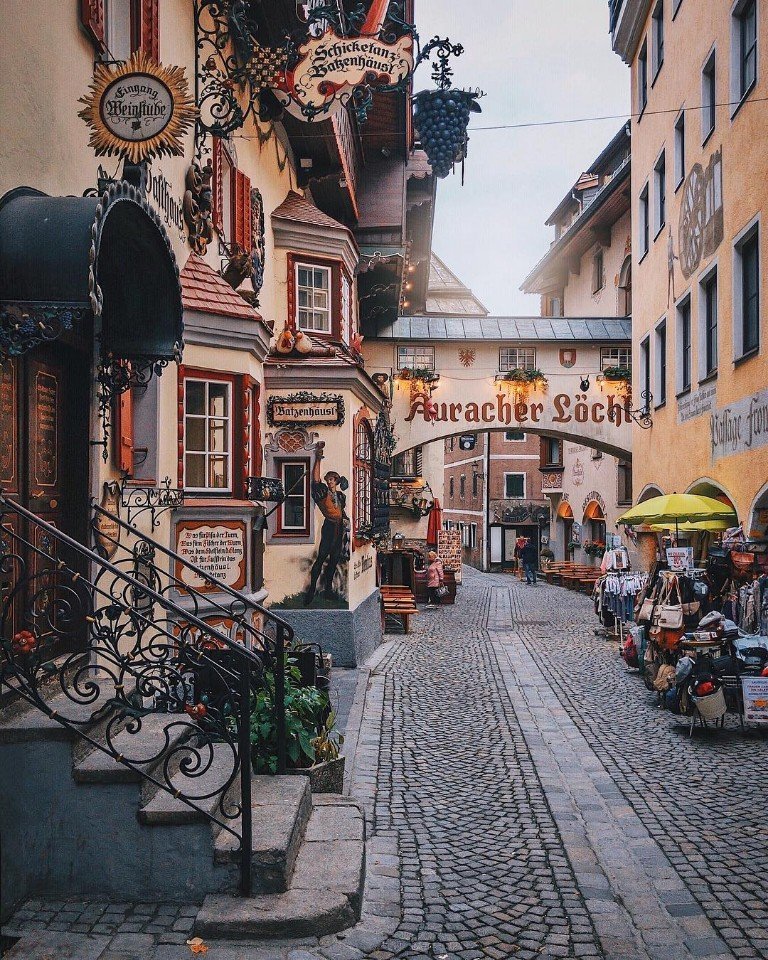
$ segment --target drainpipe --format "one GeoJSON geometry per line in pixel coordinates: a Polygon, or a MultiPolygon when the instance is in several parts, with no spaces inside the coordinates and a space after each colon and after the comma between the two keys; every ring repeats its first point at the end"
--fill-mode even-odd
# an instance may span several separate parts
{"type": "Polygon", "coordinates": [[[487,572],[490,568],[490,540],[489,517],[490,463],[490,433],[488,430],[485,434],[485,484],[483,510],[484,547],[483,552],[483,570],[487,572]]]}

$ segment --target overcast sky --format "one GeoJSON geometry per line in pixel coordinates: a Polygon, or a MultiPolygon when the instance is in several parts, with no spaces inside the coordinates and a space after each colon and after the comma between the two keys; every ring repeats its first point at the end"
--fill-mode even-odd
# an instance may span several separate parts
{"type": "MultiPolygon", "coordinates": [[[[480,87],[488,94],[480,101],[484,113],[472,116],[471,125],[478,126],[628,114],[630,71],[611,49],[608,28],[608,0],[458,0],[416,0],[416,22],[423,43],[436,33],[464,46],[465,53],[454,61],[456,86],[480,87]]],[[[554,232],[543,222],[578,178],[622,125],[619,119],[535,128],[476,132],[471,135],[464,188],[457,175],[438,182],[433,248],[495,315],[539,315],[538,299],[519,292],[521,281],[546,251],[554,232]]],[[[416,73],[416,91],[430,85],[426,64],[416,73]]]]}

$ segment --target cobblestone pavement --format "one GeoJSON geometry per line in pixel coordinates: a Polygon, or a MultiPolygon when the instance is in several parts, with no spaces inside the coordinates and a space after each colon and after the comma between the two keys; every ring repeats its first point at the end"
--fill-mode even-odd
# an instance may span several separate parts
{"type": "MultiPolygon", "coordinates": [[[[389,638],[360,677],[347,726],[348,770],[352,793],[366,806],[369,820],[368,873],[363,922],[343,935],[298,943],[208,943],[207,960],[429,960],[580,957],[676,960],[768,957],[768,820],[765,816],[768,742],[763,735],[732,730],[696,733],[692,740],[618,658],[616,645],[594,637],[595,619],[588,598],[543,584],[530,588],[510,578],[468,570],[456,606],[421,613],[410,636],[389,638]]],[[[192,955],[184,943],[194,906],[59,904],[39,900],[14,917],[9,928],[29,935],[12,953],[14,960],[36,960],[45,956],[83,960],[181,960],[192,955]]]]}

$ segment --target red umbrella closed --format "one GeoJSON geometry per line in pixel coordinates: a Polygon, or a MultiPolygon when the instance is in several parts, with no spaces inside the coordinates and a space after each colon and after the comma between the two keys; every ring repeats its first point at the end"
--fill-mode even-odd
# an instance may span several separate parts
{"type": "Polygon", "coordinates": [[[438,541],[438,533],[442,528],[442,511],[439,500],[435,499],[430,510],[427,532],[427,545],[436,549],[438,541]]]}

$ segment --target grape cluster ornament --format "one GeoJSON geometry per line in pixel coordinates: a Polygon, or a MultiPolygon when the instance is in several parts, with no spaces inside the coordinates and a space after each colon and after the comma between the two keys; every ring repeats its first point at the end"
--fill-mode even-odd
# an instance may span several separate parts
{"type": "Polygon", "coordinates": [[[441,179],[447,177],[457,162],[463,162],[467,155],[468,135],[467,130],[471,114],[482,112],[478,100],[483,94],[480,90],[470,91],[452,88],[452,69],[448,63],[449,57],[463,54],[463,46],[436,37],[420,51],[417,65],[434,55],[437,60],[433,63],[432,78],[438,89],[421,91],[414,96],[414,124],[418,137],[432,168],[434,175],[441,179]]]}

